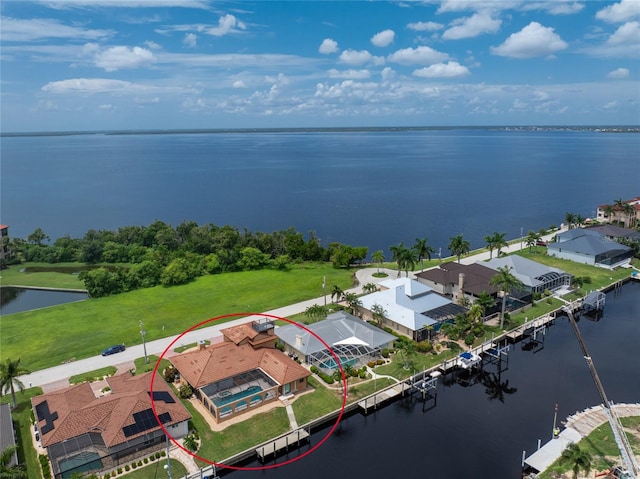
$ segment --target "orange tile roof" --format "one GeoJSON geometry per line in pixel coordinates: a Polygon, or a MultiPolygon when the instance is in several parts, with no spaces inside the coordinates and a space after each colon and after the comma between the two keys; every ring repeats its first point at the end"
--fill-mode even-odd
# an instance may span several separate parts
{"type": "Polygon", "coordinates": [[[249,371],[259,368],[280,384],[285,384],[309,376],[309,371],[278,350],[270,349],[261,349],[255,350],[249,345],[242,345],[238,346],[230,342],[223,342],[209,347],[205,349],[186,353],[170,358],[173,365],[179,370],[182,377],[187,380],[192,387],[200,388],[212,383],[249,371]]]}
{"type": "Polygon", "coordinates": [[[245,323],[229,328],[221,329],[221,333],[228,339],[236,344],[240,344],[243,340],[248,339],[253,339],[260,333],[252,327],[251,323],[245,323]]]}
{"type": "MultiPolygon", "coordinates": [[[[150,388],[151,372],[133,377],[127,373],[106,379],[113,392],[97,399],[89,384],[83,383],[63,390],[57,391],[32,398],[32,406],[35,408],[46,401],[50,412],[59,415],[54,421],[54,428],[46,433],[42,433],[46,421],[38,421],[42,444],[45,447],[91,432],[96,432],[100,434],[107,447],[112,447],[159,428],[159,425],[149,430],[125,437],[123,427],[134,423],[133,414],[151,408],[150,388]]],[[[169,393],[175,402],[170,404],[160,400],[154,402],[157,414],[168,412],[171,416],[171,421],[165,424],[166,426],[180,423],[192,417],[161,377],[157,376],[154,382],[154,391],[164,391],[169,393]]]]}

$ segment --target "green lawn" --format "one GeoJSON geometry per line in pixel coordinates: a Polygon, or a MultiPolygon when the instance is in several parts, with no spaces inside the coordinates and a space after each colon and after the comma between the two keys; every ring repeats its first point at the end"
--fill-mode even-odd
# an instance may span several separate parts
{"type": "Polygon", "coordinates": [[[72,376],[69,379],[69,383],[72,385],[78,384],[84,382],[90,382],[101,379],[106,376],[113,376],[117,372],[117,368],[113,366],[108,366],[96,370],[87,372],[72,376]]]}
{"type": "Polygon", "coordinates": [[[304,425],[312,420],[327,414],[341,408],[342,400],[341,392],[329,389],[320,383],[316,376],[309,377],[309,383],[315,390],[310,393],[306,393],[298,398],[291,404],[296,418],[296,422],[300,425],[304,425]]]}
{"type": "MultiPolygon", "coordinates": [[[[30,398],[43,394],[42,388],[37,387],[26,389],[23,393],[17,392],[17,407],[12,412],[12,417],[16,425],[17,436],[16,441],[19,446],[17,451],[19,463],[25,464],[29,478],[41,478],[41,470],[36,451],[32,444],[32,412],[30,398]]],[[[0,397],[0,403],[7,403],[11,404],[11,394],[0,397]]]]}
{"type": "Polygon", "coordinates": [[[196,324],[216,316],[240,312],[255,312],[266,311],[322,295],[322,278],[326,276],[327,285],[337,284],[344,289],[351,287],[353,270],[335,269],[329,264],[319,263],[295,265],[290,271],[267,270],[221,274],[202,277],[186,285],[165,288],[160,286],[102,298],[93,298],[86,301],[61,305],[54,307],[3,316],[0,348],[3,357],[20,358],[25,367],[33,371],[57,365],[65,361],[95,356],[107,345],[123,343],[128,345],[141,344],[139,321],[143,321],[148,341],[180,333],[196,324]]]}
{"type": "Polygon", "coordinates": [[[31,268],[56,268],[62,270],[67,269],[71,271],[77,268],[87,266],[82,263],[62,263],[58,264],[40,263],[26,263],[18,265],[13,265],[6,269],[0,272],[1,284],[4,285],[25,286],[46,287],[53,287],[63,289],[85,289],[83,282],[78,279],[78,275],[67,272],[47,272],[29,273],[23,272],[24,269],[31,268]]]}
{"type": "MultiPolygon", "coordinates": [[[[167,463],[166,456],[143,467],[139,467],[126,474],[117,477],[124,477],[127,479],[147,479],[154,478],[159,479],[168,478],[168,474],[164,467],[167,463]]],[[[171,467],[171,474],[172,478],[183,478],[187,472],[186,468],[178,461],[174,459],[170,459],[171,467]]]]}

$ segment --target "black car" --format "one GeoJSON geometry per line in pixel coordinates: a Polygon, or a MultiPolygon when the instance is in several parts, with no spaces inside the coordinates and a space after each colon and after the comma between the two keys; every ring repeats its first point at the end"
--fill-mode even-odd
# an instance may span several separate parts
{"type": "Polygon", "coordinates": [[[123,344],[119,344],[121,345],[114,345],[102,351],[102,356],[105,356],[113,354],[124,351],[125,349],[125,345],[123,344]]]}

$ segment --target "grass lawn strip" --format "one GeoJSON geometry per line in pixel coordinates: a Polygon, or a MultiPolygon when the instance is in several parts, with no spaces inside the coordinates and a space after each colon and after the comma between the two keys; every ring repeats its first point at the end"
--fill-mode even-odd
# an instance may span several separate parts
{"type": "Polygon", "coordinates": [[[72,376],[69,379],[69,384],[74,385],[84,382],[91,382],[96,380],[100,380],[107,376],[113,376],[117,372],[117,368],[113,366],[109,366],[95,370],[87,372],[72,376]]]}
{"type": "Polygon", "coordinates": [[[54,307],[3,316],[0,346],[4,357],[21,358],[23,366],[33,371],[58,365],[66,361],[97,355],[107,345],[124,343],[128,345],[140,344],[139,321],[143,321],[146,332],[146,341],[179,334],[194,325],[213,317],[232,313],[266,311],[322,295],[322,279],[324,275],[328,284],[336,284],[345,289],[352,286],[352,271],[334,269],[329,263],[295,265],[290,271],[267,270],[220,274],[202,277],[186,285],[165,288],[160,286],[102,298],[96,298],[81,302],[64,304],[54,307]]]}
{"type": "MultiPolygon", "coordinates": [[[[16,392],[17,402],[17,408],[12,410],[12,416],[13,420],[16,424],[16,436],[18,462],[26,465],[28,478],[42,478],[41,473],[40,464],[37,457],[37,453],[33,445],[33,433],[32,412],[30,398],[43,394],[42,388],[37,387],[27,389],[23,392],[16,392]]],[[[1,403],[12,403],[11,395],[5,395],[0,400],[1,403]]]]}

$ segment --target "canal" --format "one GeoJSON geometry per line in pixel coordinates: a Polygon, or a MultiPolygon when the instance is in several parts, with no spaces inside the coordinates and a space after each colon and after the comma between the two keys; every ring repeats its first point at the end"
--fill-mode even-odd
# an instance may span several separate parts
{"type": "Polygon", "coordinates": [[[32,289],[19,287],[4,286],[0,288],[0,315],[4,315],[52,306],[87,299],[89,294],[79,292],[75,292],[55,290],[32,289]]]}
{"type": "MultiPolygon", "coordinates": [[[[258,472],[219,470],[219,475],[236,479],[253,477],[323,479],[330,478],[429,478],[500,479],[519,478],[523,450],[529,455],[535,451],[539,438],[543,443],[551,438],[555,405],[558,404],[558,422],[577,411],[599,404],[599,397],[568,318],[562,316],[548,329],[543,341],[532,348],[521,342],[512,346],[507,367],[500,372],[496,365],[486,365],[481,373],[470,377],[446,375],[439,380],[437,400],[424,403],[419,395],[403,398],[366,416],[356,413],[344,418],[333,435],[312,454],[288,465],[258,472]]],[[[610,400],[617,403],[640,402],[640,379],[638,353],[640,338],[640,282],[630,282],[617,291],[607,293],[605,312],[600,321],[592,321],[583,316],[578,324],[610,400]]],[[[264,464],[270,465],[289,460],[306,451],[325,436],[327,429],[313,432],[311,445],[264,464]]],[[[260,467],[261,463],[256,461],[243,465],[247,467],[260,467]]]]}

